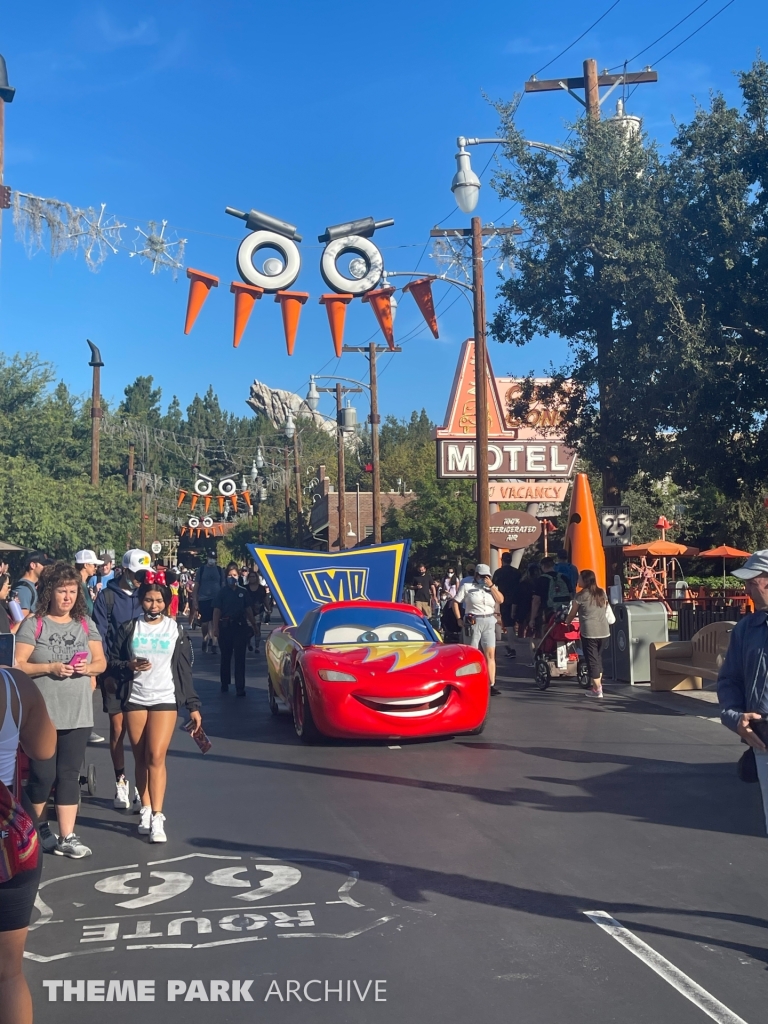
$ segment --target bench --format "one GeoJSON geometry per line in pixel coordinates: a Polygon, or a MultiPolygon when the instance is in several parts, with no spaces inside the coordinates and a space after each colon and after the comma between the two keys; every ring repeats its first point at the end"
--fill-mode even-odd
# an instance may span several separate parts
{"type": "Polygon", "coordinates": [[[688,641],[677,641],[650,644],[650,660],[651,690],[662,691],[703,689],[704,681],[715,682],[729,644],[731,633],[736,623],[732,621],[723,621],[709,624],[703,627],[688,641]]]}

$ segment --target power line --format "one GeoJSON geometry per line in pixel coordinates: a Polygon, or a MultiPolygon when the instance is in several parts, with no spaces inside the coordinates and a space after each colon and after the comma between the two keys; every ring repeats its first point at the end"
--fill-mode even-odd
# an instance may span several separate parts
{"type": "Polygon", "coordinates": [[[566,53],[582,39],[598,24],[622,1],[620,0],[614,0],[610,7],[593,23],[564,49],[547,63],[535,72],[529,77],[533,78],[537,76],[566,53]]]}
{"type": "Polygon", "coordinates": [[[694,36],[722,13],[725,9],[733,4],[736,0],[727,0],[729,1],[713,15],[680,42],[661,57],[653,63],[656,65],[674,52],[685,43],[694,36]]]}
{"type": "Polygon", "coordinates": [[[687,20],[703,6],[711,0],[700,0],[702,1],[673,26],[642,49],[632,57],[622,63],[611,68],[608,70],[613,71],[632,63],[640,56],[645,53],[687,20]]]}

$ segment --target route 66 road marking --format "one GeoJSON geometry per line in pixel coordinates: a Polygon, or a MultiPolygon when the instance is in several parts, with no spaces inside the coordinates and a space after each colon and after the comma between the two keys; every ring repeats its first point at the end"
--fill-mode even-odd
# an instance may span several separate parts
{"type": "Polygon", "coordinates": [[[42,881],[35,904],[39,915],[31,925],[25,957],[40,963],[88,955],[150,949],[198,949],[278,938],[353,938],[386,925],[399,915],[379,913],[350,894],[360,879],[347,863],[321,858],[296,859],[291,864],[260,856],[232,856],[196,853],[140,864],[123,864],[50,878],[42,881]],[[233,888],[247,890],[228,897],[227,891],[233,888]],[[227,899],[239,901],[239,905],[210,905],[225,903],[227,899]],[[211,862],[229,862],[214,868],[211,862]]]}

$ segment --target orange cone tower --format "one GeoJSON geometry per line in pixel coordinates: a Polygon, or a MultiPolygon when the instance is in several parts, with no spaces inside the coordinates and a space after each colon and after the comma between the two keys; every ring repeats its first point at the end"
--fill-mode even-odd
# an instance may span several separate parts
{"type": "Polygon", "coordinates": [[[280,303],[286,341],[287,351],[289,356],[293,355],[296,336],[302,306],[309,299],[309,293],[285,291],[278,291],[275,296],[275,301],[280,303]]]}
{"type": "Polygon", "coordinates": [[[394,340],[391,298],[396,289],[390,286],[370,291],[362,295],[362,301],[370,304],[379,325],[390,349],[394,351],[395,345],[394,340]]]}
{"type": "Polygon", "coordinates": [[[605,554],[603,549],[600,530],[587,474],[581,472],[575,476],[572,492],[565,543],[571,560],[578,570],[591,569],[595,574],[598,586],[605,589],[606,583],[605,554]]]}
{"type": "Polygon", "coordinates": [[[347,307],[354,297],[350,294],[327,293],[320,296],[319,302],[326,306],[327,313],[337,359],[341,357],[342,352],[344,329],[347,307]]]}
{"type": "Polygon", "coordinates": [[[212,287],[219,287],[219,277],[189,268],[186,272],[190,282],[187,310],[184,331],[185,336],[189,334],[209,294],[212,287]]]}
{"type": "Polygon", "coordinates": [[[439,338],[432,288],[432,278],[426,277],[406,284],[403,288],[403,292],[412,294],[422,315],[427,323],[435,339],[439,338]]]}
{"type": "Polygon", "coordinates": [[[238,282],[232,282],[230,290],[235,296],[234,326],[233,347],[237,348],[239,344],[252,312],[255,302],[263,296],[264,290],[256,286],[238,282]]]}

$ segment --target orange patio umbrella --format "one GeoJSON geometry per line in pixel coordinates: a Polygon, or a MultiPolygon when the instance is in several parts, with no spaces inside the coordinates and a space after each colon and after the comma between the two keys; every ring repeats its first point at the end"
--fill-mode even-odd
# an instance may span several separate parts
{"type": "Polygon", "coordinates": [[[751,553],[724,544],[700,553],[700,557],[709,558],[714,558],[721,557],[723,561],[723,580],[725,584],[726,569],[725,564],[727,558],[745,558],[750,557],[751,553]]]}
{"type": "Polygon", "coordinates": [[[697,548],[665,540],[657,540],[647,544],[629,545],[623,548],[624,555],[631,557],[649,556],[654,557],[695,557],[699,552],[697,548]]]}

